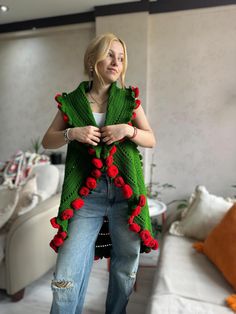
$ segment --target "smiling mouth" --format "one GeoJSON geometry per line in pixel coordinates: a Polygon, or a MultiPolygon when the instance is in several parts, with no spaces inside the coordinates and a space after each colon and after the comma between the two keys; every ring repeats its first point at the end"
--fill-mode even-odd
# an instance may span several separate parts
{"type": "Polygon", "coordinates": [[[117,73],[117,70],[115,69],[108,69],[110,72],[117,73]]]}

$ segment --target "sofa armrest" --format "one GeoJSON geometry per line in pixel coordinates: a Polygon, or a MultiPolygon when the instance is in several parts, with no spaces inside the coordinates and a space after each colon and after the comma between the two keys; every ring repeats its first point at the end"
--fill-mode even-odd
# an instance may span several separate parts
{"type": "Polygon", "coordinates": [[[10,230],[7,236],[6,243],[5,261],[6,265],[6,289],[9,294],[13,294],[30,284],[35,280],[39,278],[51,268],[55,264],[56,255],[54,251],[49,247],[49,243],[55,233],[55,229],[52,228],[50,224],[50,219],[57,215],[60,199],[60,194],[58,194],[40,203],[32,210],[26,214],[18,217],[16,221],[12,225],[10,230]]]}

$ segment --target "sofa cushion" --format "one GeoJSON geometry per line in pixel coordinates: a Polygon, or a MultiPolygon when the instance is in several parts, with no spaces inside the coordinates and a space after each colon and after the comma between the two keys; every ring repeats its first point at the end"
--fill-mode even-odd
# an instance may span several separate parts
{"type": "Polygon", "coordinates": [[[65,164],[59,164],[55,165],[57,168],[59,172],[59,182],[57,188],[57,193],[61,193],[62,191],[63,184],[64,180],[65,164]]]}
{"type": "Polygon", "coordinates": [[[30,176],[22,188],[19,193],[19,199],[15,210],[14,213],[15,216],[21,215],[31,210],[38,202],[38,197],[36,196],[37,192],[37,180],[36,175],[31,175],[33,176],[30,176]]]}
{"type": "Polygon", "coordinates": [[[59,182],[59,172],[58,168],[54,165],[50,164],[45,164],[41,165],[41,164],[33,167],[31,171],[31,175],[36,173],[37,179],[37,192],[43,201],[47,199],[56,193],[57,191],[58,186],[59,182]]]}
{"type": "Polygon", "coordinates": [[[17,217],[26,213],[32,209],[38,204],[39,200],[37,194],[37,186],[36,175],[34,174],[30,176],[29,176],[25,184],[18,189],[18,193],[19,195],[17,203],[13,211],[8,220],[2,229],[3,232],[8,232],[10,229],[12,224],[16,219],[17,217]]]}
{"type": "Polygon", "coordinates": [[[194,296],[191,298],[186,298],[181,296],[175,295],[162,295],[160,296],[156,295],[151,297],[150,301],[147,307],[146,314],[233,314],[231,310],[222,305],[218,305],[206,302],[202,302],[194,298],[194,296]]]}
{"type": "MultiPolygon", "coordinates": [[[[193,299],[203,303],[213,304],[228,308],[225,304],[225,297],[233,293],[233,289],[220,273],[217,268],[212,266],[212,265],[204,255],[193,250],[192,245],[194,241],[193,239],[185,237],[177,237],[172,235],[166,234],[163,239],[160,249],[160,255],[154,280],[153,287],[152,298],[166,296],[177,296],[187,300],[193,299]]],[[[176,313],[187,313],[189,312],[180,311],[176,313]]]]}
{"type": "Polygon", "coordinates": [[[236,202],[232,207],[226,214],[222,220],[211,232],[204,242],[202,243],[201,250],[217,267],[223,274],[228,281],[234,288],[236,291],[236,202]]]}
{"type": "Polygon", "coordinates": [[[218,224],[228,210],[233,204],[231,201],[228,201],[221,197],[210,194],[204,186],[198,186],[195,191],[195,195],[191,198],[193,199],[181,220],[173,223],[172,224],[169,230],[171,234],[179,236],[186,236],[196,238],[194,239],[204,240],[212,229],[218,224]]]}
{"type": "Polygon", "coordinates": [[[2,233],[0,230],[0,265],[3,259],[4,259],[4,256],[5,252],[4,254],[5,247],[6,233],[2,233]]]}
{"type": "Polygon", "coordinates": [[[14,189],[10,189],[6,187],[2,187],[0,190],[0,228],[3,227],[12,215],[15,209],[16,205],[18,201],[19,195],[18,191],[15,187],[14,189]]]}

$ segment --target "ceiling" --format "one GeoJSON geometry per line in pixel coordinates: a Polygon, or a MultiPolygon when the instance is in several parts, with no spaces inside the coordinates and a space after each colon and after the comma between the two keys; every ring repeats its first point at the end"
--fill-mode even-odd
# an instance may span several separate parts
{"type": "Polygon", "coordinates": [[[88,12],[93,11],[95,6],[114,4],[129,2],[135,2],[138,0],[38,0],[1,0],[0,5],[5,5],[9,7],[9,11],[6,13],[0,13],[0,24],[4,24],[42,18],[59,16],[64,15],[80,13],[88,12]]]}

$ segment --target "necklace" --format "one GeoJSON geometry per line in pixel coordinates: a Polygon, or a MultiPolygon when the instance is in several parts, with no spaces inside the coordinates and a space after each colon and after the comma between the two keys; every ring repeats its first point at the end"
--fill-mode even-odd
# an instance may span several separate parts
{"type": "Polygon", "coordinates": [[[90,103],[94,103],[94,102],[101,106],[102,105],[106,102],[107,102],[108,98],[108,97],[102,102],[98,102],[92,95],[89,91],[89,93],[90,97],[95,101],[90,103]]]}

